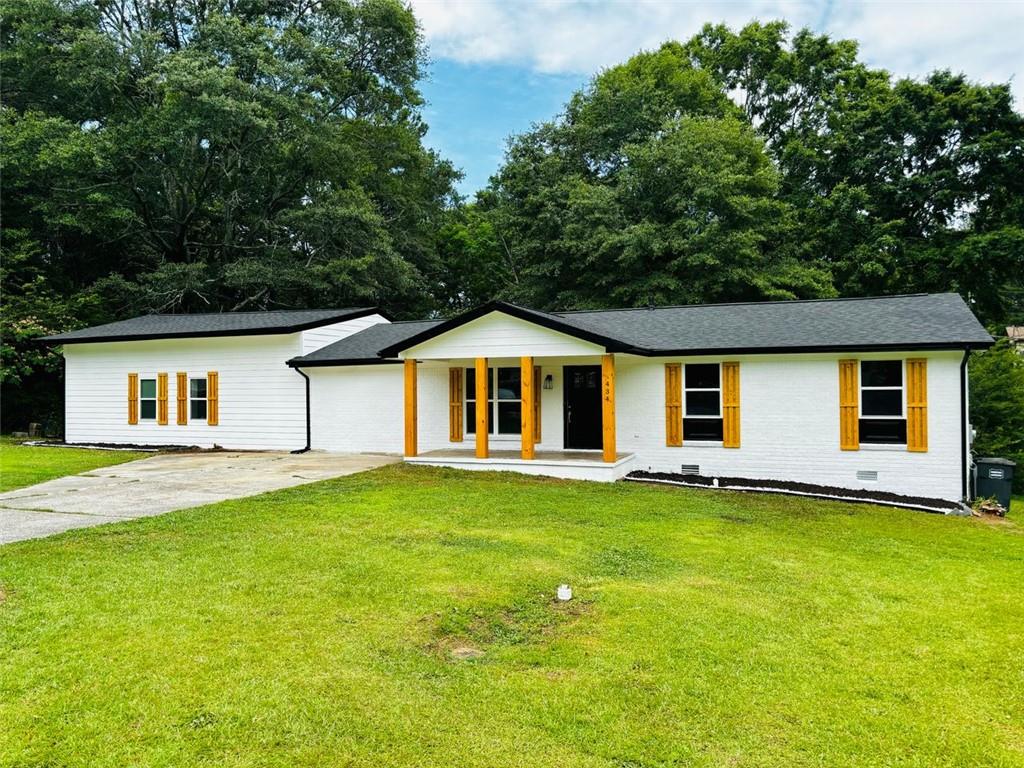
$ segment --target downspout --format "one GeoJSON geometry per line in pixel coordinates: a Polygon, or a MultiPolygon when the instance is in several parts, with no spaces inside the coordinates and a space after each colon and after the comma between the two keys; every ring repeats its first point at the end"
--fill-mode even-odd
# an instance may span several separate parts
{"type": "Polygon", "coordinates": [[[969,501],[968,464],[968,414],[967,391],[967,367],[970,350],[969,346],[965,350],[960,367],[960,402],[961,424],[961,460],[962,498],[965,503],[969,501]]]}
{"type": "Polygon", "coordinates": [[[296,366],[294,369],[298,373],[305,379],[305,404],[306,426],[306,445],[302,448],[291,451],[292,454],[301,454],[311,450],[311,423],[310,400],[310,380],[307,374],[300,368],[296,366]]]}

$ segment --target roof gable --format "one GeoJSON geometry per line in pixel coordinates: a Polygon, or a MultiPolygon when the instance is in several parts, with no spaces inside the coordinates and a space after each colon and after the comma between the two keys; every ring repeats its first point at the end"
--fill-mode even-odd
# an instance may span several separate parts
{"type": "Polygon", "coordinates": [[[605,352],[605,345],[596,343],[534,321],[513,316],[500,310],[495,310],[433,336],[418,344],[406,348],[400,355],[407,358],[425,359],[518,358],[525,356],[551,357],[561,356],[599,355],[605,352]]]}
{"type": "Polygon", "coordinates": [[[386,357],[393,357],[403,352],[493,313],[500,313],[608,349],[613,349],[620,346],[616,340],[608,335],[587,329],[567,321],[558,315],[527,308],[505,302],[495,301],[470,310],[449,320],[444,321],[405,340],[382,349],[380,355],[386,357]]]}
{"type": "Polygon", "coordinates": [[[930,349],[958,349],[990,346],[993,340],[958,294],[918,294],[901,296],[700,305],[547,313],[497,301],[458,316],[382,352],[391,356],[492,311],[499,311],[604,346],[608,352],[623,352],[648,356],[741,353],[805,352],[843,350],[930,349]]]}

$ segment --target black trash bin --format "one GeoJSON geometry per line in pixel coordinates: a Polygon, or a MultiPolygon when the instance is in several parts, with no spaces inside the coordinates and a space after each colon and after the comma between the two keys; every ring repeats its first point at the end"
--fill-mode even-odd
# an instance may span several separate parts
{"type": "Polygon", "coordinates": [[[983,498],[994,497],[1005,509],[1009,510],[1011,498],[1015,462],[1002,458],[976,458],[976,479],[975,494],[977,498],[983,498]]]}

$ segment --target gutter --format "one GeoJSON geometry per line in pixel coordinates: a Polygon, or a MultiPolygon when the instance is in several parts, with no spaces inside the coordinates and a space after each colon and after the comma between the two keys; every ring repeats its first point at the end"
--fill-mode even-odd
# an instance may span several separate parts
{"type": "Polygon", "coordinates": [[[967,366],[970,353],[970,346],[964,348],[964,352],[960,367],[960,398],[961,432],[961,464],[962,498],[966,504],[969,500],[968,467],[968,414],[967,391],[967,366]]]}
{"type": "Polygon", "coordinates": [[[306,442],[303,448],[291,451],[292,454],[302,454],[311,450],[311,414],[310,391],[310,380],[307,374],[300,368],[294,365],[294,370],[305,379],[305,404],[306,426],[306,442]]]}

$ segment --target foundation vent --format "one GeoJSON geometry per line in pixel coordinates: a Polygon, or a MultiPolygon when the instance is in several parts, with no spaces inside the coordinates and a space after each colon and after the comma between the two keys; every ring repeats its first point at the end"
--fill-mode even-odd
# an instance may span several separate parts
{"type": "Polygon", "coordinates": [[[856,473],[857,479],[863,481],[871,481],[873,482],[878,480],[878,471],[861,470],[856,473]]]}
{"type": "Polygon", "coordinates": [[[700,466],[692,464],[684,464],[680,466],[680,473],[684,475],[700,475],[700,466]]]}

